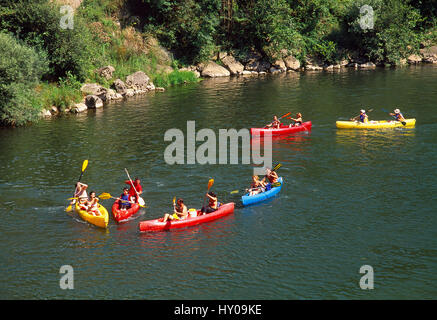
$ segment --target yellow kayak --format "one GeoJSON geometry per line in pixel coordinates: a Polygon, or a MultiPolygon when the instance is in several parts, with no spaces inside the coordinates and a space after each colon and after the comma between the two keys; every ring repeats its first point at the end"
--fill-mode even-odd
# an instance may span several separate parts
{"type": "Polygon", "coordinates": [[[76,203],[75,208],[76,211],[82,219],[94,225],[102,228],[106,228],[108,224],[109,219],[109,215],[107,211],[102,205],[98,204],[99,211],[101,215],[99,216],[95,216],[91,214],[90,215],[87,211],[79,209],[78,203],[76,203]]]}
{"type": "Polygon", "coordinates": [[[377,129],[384,128],[407,127],[414,127],[417,119],[405,119],[405,125],[398,121],[393,120],[391,121],[384,120],[380,121],[369,121],[365,123],[354,121],[336,121],[337,128],[346,129],[377,129]]]}

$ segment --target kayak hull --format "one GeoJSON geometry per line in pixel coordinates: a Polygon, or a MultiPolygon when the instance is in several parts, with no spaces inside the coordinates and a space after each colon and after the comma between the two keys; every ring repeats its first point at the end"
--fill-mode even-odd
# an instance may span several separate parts
{"type": "Polygon", "coordinates": [[[289,127],[281,124],[281,128],[277,129],[256,128],[252,128],[251,127],[250,132],[252,136],[259,136],[264,135],[270,133],[274,136],[281,135],[285,135],[292,134],[297,132],[306,131],[310,131],[312,126],[311,120],[307,122],[303,122],[301,126],[293,127],[289,127]]]}
{"type": "Polygon", "coordinates": [[[116,200],[112,206],[112,214],[115,221],[118,222],[122,221],[127,219],[139,211],[140,207],[138,203],[132,204],[131,203],[131,207],[127,210],[121,210],[119,209],[119,205],[120,201],[116,200]]]}
{"type": "Polygon", "coordinates": [[[281,190],[283,185],[283,178],[279,176],[278,181],[282,184],[278,187],[273,187],[273,188],[269,190],[255,195],[249,196],[249,192],[241,197],[241,199],[243,206],[246,206],[258,203],[266,200],[273,197],[278,194],[281,190]]]}
{"type": "MultiPolygon", "coordinates": [[[[232,201],[231,203],[223,204],[214,212],[194,217],[188,217],[182,220],[169,220],[164,223],[162,218],[151,220],[143,221],[139,223],[139,228],[140,232],[157,231],[162,231],[191,226],[215,220],[230,214],[234,212],[234,204],[232,201]]],[[[197,210],[198,215],[201,210],[197,210]]]]}
{"type": "Polygon", "coordinates": [[[389,121],[384,120],[382,121],[370,121],[366,123],[359,122],[353,121],[336,121],[336,127],[342,129],[379,129],[384,128],[407,127],[415,127],[416,119],[412,119],[405,119],[405,127],[401,122],[393,120],[389,121]]]}
{"type": "Polygon", "coordinates": [[[75,208],[75,209],[78,214],[83,220],[88,222],[98,227],[105,228],[107,228],[109,219],[109,215],[107,210],[103,206],[99,204],[99,211],[101,215],[99,216],[95,216],[91,214],[90,214],[86,211],[80,209],[78,203],[76,203],[75,208]]]}

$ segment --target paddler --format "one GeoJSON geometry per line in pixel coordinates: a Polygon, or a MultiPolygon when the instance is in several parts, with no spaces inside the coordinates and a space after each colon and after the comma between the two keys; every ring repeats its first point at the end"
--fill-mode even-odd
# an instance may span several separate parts
{"type": "MultiPolygon", "coordinates": [[[[74,198],[77,198],[88,199],[88,196],[86,190],[88,187],[89,186],[85,184],[80,182],[77,182],[75,186],[74,198]]],[[[76,199],[73,199],[70,203],[70,205],[74,205],[76,203],[76,199]]]]}
{"type": "Polygon", "coordinates": [[[99,210],[98,208],[98,204],[99,200],[96,196],[96,194],[93,190],[90,194],[90,198],[87,202],[88,212],[89,213],[95,216],[99,216],[101,215],[99,210]]]}
{"type": "Polygon", "coordinates": [[[163,222],[167,222],[168,219],[173,220],[182,220],[188,217],[188,210],[186,206],[184,203],[183,199],[179,198],[176,203],[174,207],[174,211],[173,214],[171,214],[165,213],[163,220],[163,222]]]}
{"type": "Polygon", "coordinates": [[[266,173],[265,177],[260,181],[264,182],[266,178],[270,181],[265,185],[265,191],[267,191],[271,189],[272,188],[272,184],[277,182],[279,177],[278,176],[276,172],[268,168],[266,168],[266,173]]]}
{"type": "Polygon", "coordinates": [[[124,182],[130,186],[129,193],[130,197],[132,198],[134,202],[138,203],[138,196],[140,196],[143,192],[143,190],[140,184],[140,180],[139,178],[135,178],[132,185],[131,180],[127,180],[124,182]],[[138,195],[137,193],[138,191],[138,195]]]}
{"type": "Polygon", "coordinates": [[[131,206],[130,201],[134,202],[132,198],[129,193],[128,189],[127,188],[123,188],[123,192],[120,197],[121,198],[117,198],[120,200],[119,207],[120,210],[126,210],[130,208],[131,206]]]}
{"type": "Polygon", "coordinates": [[[273,119],[273,122],[269,123],[271,124],[266,125],[266,129],[267,128],[279,129],[280,127],[280,121],[279,121],[277,116],[275,115],[273,119]]]}
{"type": "Polygon", "coordinates": [[[361,109],[359,115],[355,117],[350,119],[350,121],[354,121],[358,120],[363,123],[367,123],[368,121],[368,115],[367,115],[365,110],[363,109],[361,109]]]}
{"type": "Polygon", "coordinates": [[[211,213],[217,210],[220,205],[220,202],[219,204],[216,194],[213,192],[211,191],[206,194],[209,200],[208,206],[205,208],[206,207],[202,207],[201,212],[204,214],[211,213]]]}
{"type": "Polygon", "coordinates": [[[401,122],[405,122],[405,119],[400,111],[400,109],[396,109],[395,108],[394,113],[388,113],[392,116],[394,116],[397,121],[401,122]]]}
{"type": "Polygon", "coordinates": [[[302,114],[301,113],[297,113],[296,116],[296,118],[292,118],[290,117],[291,120],[294,121],[294,124],[292,124],[290,123],[289,127],[294,127],[301,126],[303,122],[302,118],[302,114]]]}
{"type": "Polygon", "coordinates": [[[246,190],[248,191],[250,196],[255,195],[257,194],[265,191],[265,182],[261,181],[257,175],[253,175],[252,178],[252,182],[249,189],[246,190]]]}

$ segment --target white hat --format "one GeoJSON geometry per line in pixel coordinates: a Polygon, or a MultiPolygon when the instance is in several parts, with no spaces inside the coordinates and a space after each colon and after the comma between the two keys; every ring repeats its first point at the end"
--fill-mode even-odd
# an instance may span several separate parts
{"type": "Polygon", "coordinates": [[[360,110],[361,113],[365,113],[366,111],[363,109],[360,110]]]}
{"type": "Polygon", "coordinates": [[[394,112],[395,113],[400,113],[400,110],[399,109],[395,109],[394,112]]]}

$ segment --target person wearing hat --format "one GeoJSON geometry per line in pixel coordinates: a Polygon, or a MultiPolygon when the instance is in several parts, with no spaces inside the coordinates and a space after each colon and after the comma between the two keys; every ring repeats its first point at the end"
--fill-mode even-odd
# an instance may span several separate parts
{"type": "Polygon", "coordinates": [[[400,109],[396,109],[395,108],[394,113],[389,113],[390,115],[395,117],[397,121],[404,122],[405,122],[405,119],[400,111],[400,109]]]}
{"type": "Polygon", "coordinates": [[[302,125],[303,121],[302,119],[302,115],[301,113],[297,113],[296,115],[296,119],[290,117],[291,120],[294,121],[294,124],[290,124],[289,127],[294,127],[302,125]]]}
{"type": "MultiPolygon", "coordinates": [[[[79,203],[85,199],[86,201],[88,198],[87,192],[86,190],[88,187],[89,186],[85,184],[80,182],[75,183],[75,187],[74,198],[78,198],[79,199],[79,203]]],[[[73,199],[70,203],[70,205],[74,205],[76,203],[76,199],[73,199]]]]}
{"type": "Polygon", "coordinates": [[[359,115],[355,117],[350,119],[351,121],[355,121],[359,119],[359,121],[363,123],[367,123],[368,121],[368,117],[365,110],[363,109],[361,110],[360,111],[360,115],[359,115]]]}

